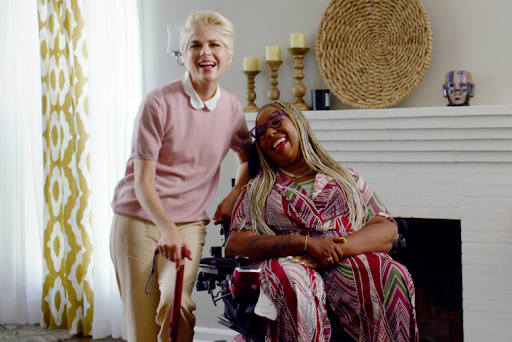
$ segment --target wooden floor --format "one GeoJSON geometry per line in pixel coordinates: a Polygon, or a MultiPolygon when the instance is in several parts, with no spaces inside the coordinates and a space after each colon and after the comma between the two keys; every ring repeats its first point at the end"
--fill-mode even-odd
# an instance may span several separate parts
{"type": "Polygon", "coordinates": [[[93,340],[91,336],[81,336],[79,335],[70,339],[65,340],[62,342],[77,342],[94,341],[117,342],[124,342],[124,340],[120,338],[118,339],[113,339],[110,337],[109,337],[102,339],[97,339],[93,340]]]}

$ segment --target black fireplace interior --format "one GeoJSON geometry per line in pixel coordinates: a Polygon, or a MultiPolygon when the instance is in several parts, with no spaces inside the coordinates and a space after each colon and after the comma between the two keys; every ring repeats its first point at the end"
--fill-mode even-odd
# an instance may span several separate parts
{"type": "Polygon", "coordinates": [[[462,295],[461,231],[460,220],[428,219],[404,218],[408,224],[408,230],[405,236],[407,247],[392,255],[394,259],[406,265],[413,278],[416,290],[416,308],[418,325],[420,336],[420,342],[463,342],[462,295]]]}

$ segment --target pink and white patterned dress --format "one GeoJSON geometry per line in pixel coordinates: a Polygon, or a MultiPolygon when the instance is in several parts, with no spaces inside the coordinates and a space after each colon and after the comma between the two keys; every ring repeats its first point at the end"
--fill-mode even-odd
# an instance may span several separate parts
{"type": "MultiPolygon", "coordinates": [[[[312,269],[279,257],[258,263],[261,268],[261,288],[272,300],[278,310],[277,329],[279,341],[297,342],[338,340],[337,327],[341,327],[346,335],[357,341],[371,342],[398,341],[419,341],[414,303],[415,293],[413,281],[406,267],[395,261],[387,253],[368,253],[342,259],[339,263],[328,269],[312,269]]],[[[328,175],[317,173],[311,198],[300,185],[286,178],[278,172],[276,182],[266,200],[264,218],[276,235],[308,235],[314,237],[343,237],[355,232],[349,221],[349,212],[346,193],[328,175]]],[[[394,222],[386,208],[379,200],[370,186],[357,174],[349,169],[358,184],[366,209],[363,226],[376,215],[382,216],[394,222]]],[[[244,188],[234,208],[230,229],[253,229],[248,213],[248,199],[244,188]]],[[[266,341],[271,342],[270,325],[268,320],[267,325],[266,341]]]]}

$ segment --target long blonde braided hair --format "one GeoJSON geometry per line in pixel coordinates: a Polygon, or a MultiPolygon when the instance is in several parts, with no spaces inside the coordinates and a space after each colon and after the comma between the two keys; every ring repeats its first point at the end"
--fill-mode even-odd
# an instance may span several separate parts
{"type": "MultiPolygon", "coordinates": [[[[352,174],[345,168],[338,164],[324,149],[318,141],[310,127],[308,121],[300,110],[288,102],[278,101],[272,101],[264,106],[257,115],[268,106],[273,106],[286,113],[295,126],[299,134],[301,151],[308,166],[315,171],[323,173],[331,177],[343,189],[347,196],[347,202],[350,214],[350,222],[355,229],[359,229],[362,224],[365,210],[361,194],[352,174]]],[[[260,146],[259,141],[256,141],[256,146],[261,165],[261,169],[257,176],[252,179],[248,184],[247,193],[249,204],[249,216],[251,219],[255,233],[262,235],[275,235],[275,233],[266,223],[264,217],[264,210],[267,196],[270,192],[276,180],[276,173],[278,166],[265,153],[260,146]]]]}

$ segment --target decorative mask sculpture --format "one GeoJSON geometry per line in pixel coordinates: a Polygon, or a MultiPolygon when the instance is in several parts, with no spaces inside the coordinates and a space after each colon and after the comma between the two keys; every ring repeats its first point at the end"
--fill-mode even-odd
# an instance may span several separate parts
{"type": "Polygon", "coordinates": [[[445,82],[443,88],[444,97],[448,98],[449,106],[469,105],[470,98],[474,96],[474,92],[475,86],[473,83],[472,76],[470,72],[462,70],[455,70],[447,73],[445,77],[445,82]]]}

